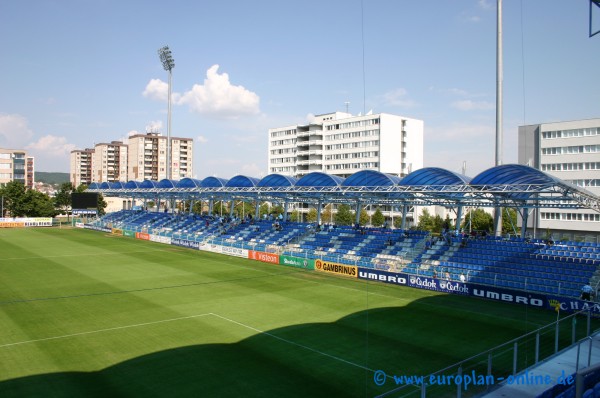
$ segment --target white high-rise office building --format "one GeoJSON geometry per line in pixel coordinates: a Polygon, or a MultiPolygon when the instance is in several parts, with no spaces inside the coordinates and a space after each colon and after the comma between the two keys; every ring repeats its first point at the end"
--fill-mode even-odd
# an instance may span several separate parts
{"type": "MultiPolygon", "coordinates": [[[[520,164],[527,164],[549,174],[587,190],[596,195],[600,195],[600,119],[581,120],[537,124],[519,127],[518,160],[520,164]]],[[[536,230],[538,236],[547,230],[558,238],[595,240],[600,239],[600,214],[591,210],[557,209],[541,209],[529,217],[529,230],[536,230]]]]}
{"type": "Polygon", "coordinates": [[[316,115],[311,123],[304,125],[294,125],[269,129],[268,158],[269,173],[277,173],[299,177],[315,171],[346,177],[360,170],[374,170],[403,177],[414,170],[423,168],[423,121],[385,113],[361,115],[357,116],[341,112],[316,115]]]}

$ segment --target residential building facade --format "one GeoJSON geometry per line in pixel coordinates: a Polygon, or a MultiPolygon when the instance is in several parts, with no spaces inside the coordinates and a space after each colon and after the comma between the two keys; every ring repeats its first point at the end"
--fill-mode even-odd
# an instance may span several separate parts
{"type": "Polygon", "coordinates": [[[127,182],[128,146],[120,141],[113,141],[109,143],[100,143],[95,145],[92,157],[92,178],[94,182],[127,182]]]}
{"type": "Polygon", "coordinates": [[[34,158],[27,155],[26,151],[0,148],[0,185],[3,185],[12,181],[19,181],[29,188],[33,188],[35,171],[34,164],[34,158]]]}
{"type": "Polygon", "coordinates": [[[89,148],[82,150],[73,150],[70,154],[70,181],[75,188],[83,184],[88,185],[93,182],[92,173],[92,166],[94,150],[95,149],[89,148]]]}
{"type": "MultiPolygon", "coordinates": [[[[167,178],[167,155],[167,137],[163,136],[159,133],[148,133],[146,134],[138,134],[130,136],[128,140],[129,158],[127,175],[129,180],[143,181],[147,179],[157,181],[167,178]]],[[[171,137],[171,179],[179,180],[183,178],[191,178],[193,174],[193,139],[187,138],[171,137]]]]}
{"type": "Polygon", "coordinates": [[[294,125],[269,129],[268,158],[269,173],[276,173],[298,177],[317,171],[339,176],[346,177],[360,170],[374,170],[403,177],[412,171],[423,167],[423,121],[390,114],[381,114],[353,115],[341,111],[315,116],[313,121],[306,125],[294,125]]]}
{"type": "MultiPolygon", "coordinates": [[[[600,118],[592,119],[537,124],[519,127],[518,160],[520,164],[527,164],[540,170],[586,190],[600,197],[600,118]]],[[[600,240],[600,214],[591,210],[557,209],[541,209],[529,217],[528,228],[532,231],[536,231],[538,235],[547,231],[553,235],[555,239],[600,240]]]]}

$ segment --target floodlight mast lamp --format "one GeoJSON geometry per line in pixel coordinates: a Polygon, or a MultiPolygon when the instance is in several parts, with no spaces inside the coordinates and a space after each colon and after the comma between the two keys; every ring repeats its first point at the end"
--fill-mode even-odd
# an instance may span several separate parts
{"type": "Polygon", "coordinates": [[[171,51],[168,46],[164,46],[158,50],[159,57],[162,63],[164,70],[168,72],[168,110],[167,133],[167,137],[166,178],[171,179],[173,178],[171,174],[171,165],[172,162],[171,157],[171,111],[172,103],[171,99],[172,95],[172,70],[175,66],[171,51]]]}

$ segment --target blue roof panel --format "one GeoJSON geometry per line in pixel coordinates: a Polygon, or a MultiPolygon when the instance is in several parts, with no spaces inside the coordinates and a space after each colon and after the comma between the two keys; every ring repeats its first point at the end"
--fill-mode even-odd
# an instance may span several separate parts
{"type": "Polygon", "coordinates": [[[151,180],[145,180],[140,184],[140,188],[145,189],[157,188],[158,182],[151,180]]]}
{"type": "Polygon", "coordinates": [[[241,175],[237,175],[232,178],[227,182],[226,186],[229,187],[236,187],[240,188],[247,187],[256,187],[260,180],[257,178],[249,177],[241,175]]]}
{"type": "Polygon", "coordinates": [[[278,174],[270,174],[261,179],[258,184],[258,187],[283,187],[294,186],[298,180],[295,178],[290,176],[286,176],[278,174]]]}
{"type": "Polygon", "coordinates": [[[372,170],[363,170],[353,174],[344,180],[342,185],[348,187],[358,187],[362,186],[369,187],[376,187],[391,186],[396,185],[400,182],[400,178],[396,176],[391,175],[372,170]]]}
{"type": "Polygon", "coordinates": [[[399,185],[406,186],[417,186],[434,185],[438,186],[447,185],[459,185],[466,184],[470,181],[469,177],[440,168],[434,167],[427,168],[423,168],[412,172],[401,180],[399,185]]]}
{"type": "Polygon", "coordinates": [[[326,187],[339,186],[345,181],[342,177],[331,175],[321,172],[313,172],[306,175],[301,178],[296,182],[295,186],[300,187],[326,187]]]}
{"type": "Polygon", "coordinates": [[[212,176],[208,177],[203,180],[202,181],[202,187],[205,188],[218,188],[226,186],[228,180],[212,176]]]}
{"type": "Polygon", "coordinates": [[[177,186],[178,182],[177,180],[168,179],[164,179],[160,181],[157,186],[159,188],[174,188],[177,186]]]}
{"type": "Polygon", "coordinates": [[[201,185],[202,181],[197,179],[189,178],[184,178],[178,182],[176,188],[196,188],[201,187],[201,185]]]}

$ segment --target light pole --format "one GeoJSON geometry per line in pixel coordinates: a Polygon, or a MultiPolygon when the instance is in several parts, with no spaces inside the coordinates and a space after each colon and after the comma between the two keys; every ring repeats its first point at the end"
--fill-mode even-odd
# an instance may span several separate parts
{"type": "Polygon", "coordinates": [[[158,50],[159,57],[162,63],[164,70],[168,72],[168,110],[167,133],[167,157],[166,174],[168,179],[172,179],[171,170],[171,109],[172,79],[172,70],[175,65],[174,61],[172,57],[171,51],[168,46],[164,46],[158,50]]]}

